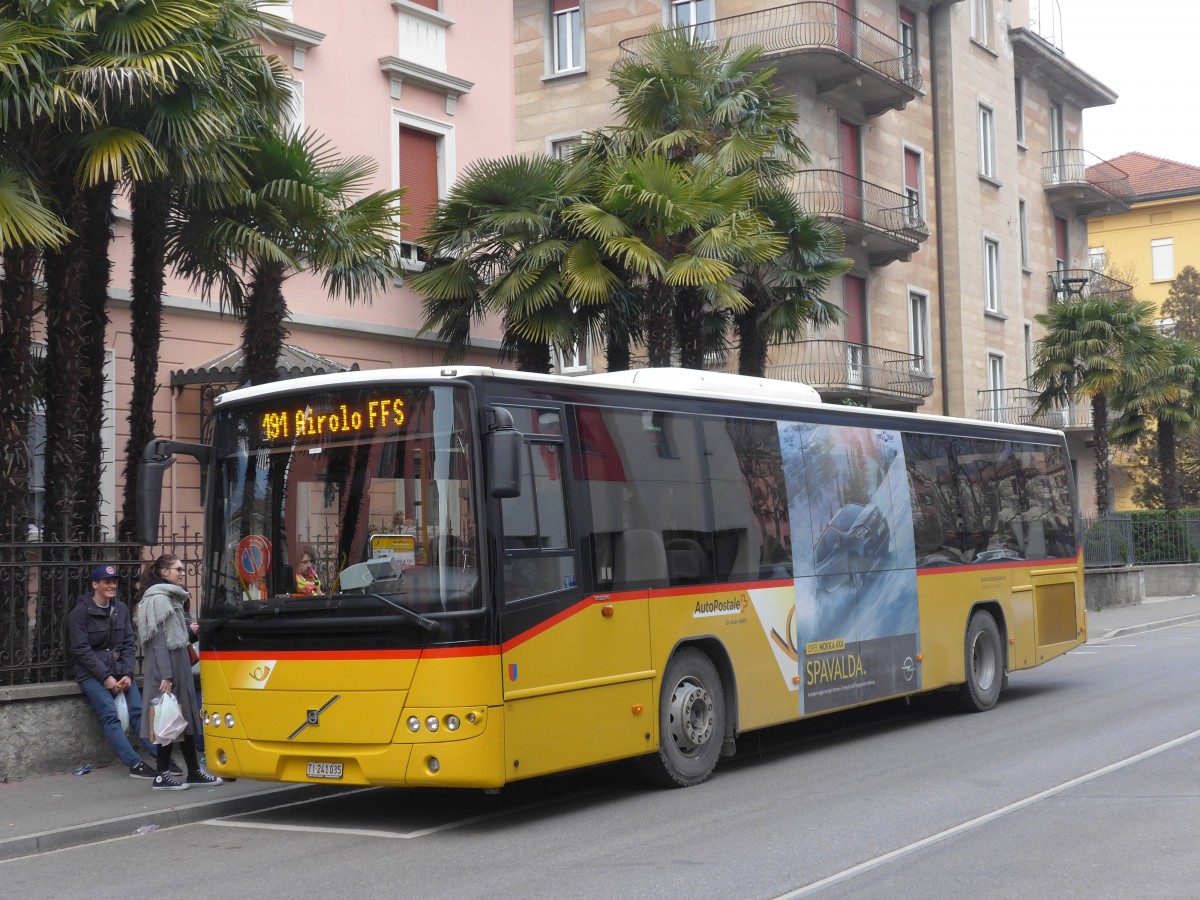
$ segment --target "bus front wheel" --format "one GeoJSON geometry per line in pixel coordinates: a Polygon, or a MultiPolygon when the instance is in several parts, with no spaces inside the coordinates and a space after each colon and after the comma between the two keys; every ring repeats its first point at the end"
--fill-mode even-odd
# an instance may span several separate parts
{"type": "Polygon", "coordinates": [[[726,715],[724,688],[716,668],[708,656],[696,648],[688,647],[675,652],[666,668],[659,703],[660,750],[640,761],[643,774],[654,783],[672,787],[685,787],[701,783],[709,778],[717,762],[724,738],[726,715]]]}
{"type": "Polygon", "coordinates": [[[959,687],[958,699],[960,708],[970,712],[980,712],[992,709],[998,702],[1005,678],[1003,653],[999,629],[993,616],[984,610],[976,610],[969,619],[965,641],[965,656],[966,682],[959,687]]]}

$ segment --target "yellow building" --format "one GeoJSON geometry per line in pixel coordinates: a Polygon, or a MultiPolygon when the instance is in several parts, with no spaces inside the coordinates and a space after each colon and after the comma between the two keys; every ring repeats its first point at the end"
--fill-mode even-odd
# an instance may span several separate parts
{"type": "MultiPolygon", "coordinates": [[[[1135,198],[1129,210],[1088,220],[1089,262],[1093,268],[1112,272],[1132,284],[1134,296],[1139,300],[1152,301],[1159,309],[1167,298],[1172,281],[1186,265],[1200,269],[1200,167],[1161,158],[1139,152],[1130,152],[1108,162],[1126,173],[1135,198]]],[[[1148,463],[1133,451],[1116,449],[1114,453],[1112,484],[1115,508],[1119,510],[1137,508],[1132,500],[1133,482],[1129,472],[1148,463]]],[[[1159,315],[1160,325],[1169,324],[1159,315]]]]}
{"type": "Polygon", "coordinates": [[[1167,297],[1171,282],[1186,265],[1200,268],[1200,167],[1164,159],[1139,152],[1131,152],[1109,161],[1127,174],[1136,198],[1129,210],[1088,220],[1089,259],[1094,268],[1108,269],[1132,284],[1137,299],[1153,301],[1159,308],[1167,297]]]}

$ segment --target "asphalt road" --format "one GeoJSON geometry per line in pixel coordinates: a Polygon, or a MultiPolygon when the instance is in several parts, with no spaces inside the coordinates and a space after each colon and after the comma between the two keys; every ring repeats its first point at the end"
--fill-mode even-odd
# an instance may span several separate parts
{"type": "Polygon", "coordinates": [[[610,767],[512,786],[499,794],[365,789],[269,810],[0,863],[0,897],[36,898],[162,896],[256,897],[741,898],[1180,897],[1200,897],[1200,739],[1200,629],[1200,622],[1090,644],[1035,671],[1014,674],[1001,704],[989,714],[953,714],[934,702],[887,704],[741,738],[738,758],[724,763],[709,784],[674,792],[643,788],[623,766],[610,767]]]}

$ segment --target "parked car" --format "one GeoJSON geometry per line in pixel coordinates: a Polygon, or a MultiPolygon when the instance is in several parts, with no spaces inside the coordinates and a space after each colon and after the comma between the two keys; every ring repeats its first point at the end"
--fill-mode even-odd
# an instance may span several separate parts
{"type": "Polygon", "coordinates": [[[889,526],[880,508],[874,503],[863,505],[852,503],[843,506],[822,530],[816,542],[815,567],[820,589],[829,591],[847,582],[856,590],[861,586],[864,572],[873,570],[887,556],[890,536],[889,526]]]}

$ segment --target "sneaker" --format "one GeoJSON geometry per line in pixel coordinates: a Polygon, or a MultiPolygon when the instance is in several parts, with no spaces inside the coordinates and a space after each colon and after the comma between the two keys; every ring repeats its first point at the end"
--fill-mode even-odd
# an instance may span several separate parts
{"type": "Polygon", "coordinates": [[[202,770],[200,770],[195,773],[187,775],[186,782],[189,785],[195,785],[216,786],[224,783],[224,780],[220,777],[212,775],[202,770]]]}
{"type": "Polygon", "coordinates": [[[153,779],[157,775],[156,771],[144,762],[140,761],[130,767],[129,772],[130,777],[135,778],[140,778],[153,779]]]}
{"type": "Polygon", "coordinates": [[[152,790],[166,790],[175,791],[186,790],[189,788],[189,784],[177,780],[168,773],[164,774],[159,773],[155,775],[152,785],[152,790]]]}

